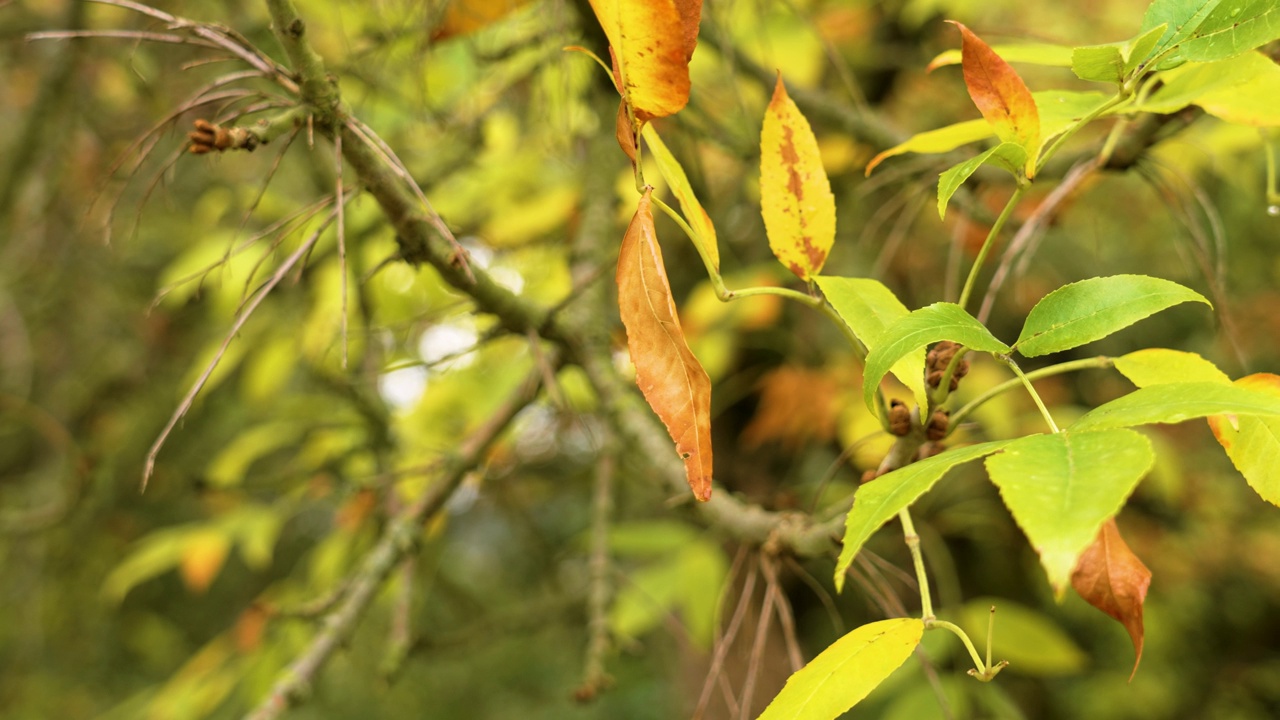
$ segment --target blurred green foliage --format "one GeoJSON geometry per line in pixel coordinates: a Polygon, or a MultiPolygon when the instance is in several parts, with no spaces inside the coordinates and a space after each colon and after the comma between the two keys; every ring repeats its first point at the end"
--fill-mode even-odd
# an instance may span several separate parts
{"type": "MultiPolygon", "coordinates": [[[[0,5],[0,465],[0,714],[7,718],[222,718],[243,716],[312,637],[317,620],[298,612],[339,587],[395,508],[422,493],[433,466],[541,363],[538,343],[501,334],[431,270],[398,262],[396,237],[367,196],[345,206],[347,299],[332,229],[247,323],[164,448],[146,494],[137,485],[148,449],[257,287],[323,223],[337,171],[332,151],[304,128],[251,154],[197,157],[182,153],[187,125],[269,97],[228,98],[170,115],[204,85],[235,69],[196,46],[104,39],[23,41],[31,31],[163,28],[135,13],[98,3],[17,1],[0,5]]],[[[423,534],[414,570],[397,574],[291,718],[666,718],[687,716],[702,689],[712,641],[744,585],[738,548],[665,501],[642,457],[624,454],[616,485],[610,623],[618,649],[606,659],[616,684],[588,705],[574,702],[585,647],[591,478],[602,435],[589,386],[569,368],[551,393],[523,412],[489,460],[423,534]],[[389,654],[397,603],[408,597],[412,639],[402,664],[389,654]]],[[[1119,519],[1131,546],[1153,571],[1142,668],[1126,685],[1133,653],[1123,629],[1075,598],[1056,606],[1032,551],[976,467],[957,473],[916,506],[940,606],[981,637],[986,606],[998,604],[996,652],[1013,663],[994,685],[971,683],[954,639],[929,632],[923,645],[954,718],[1270,718],[1280,715],[1280,517],[1239,478],[1202,423],[1147,429],[1163,460],[1119,519]]],[[[583,2],[536,0],[470,33],[435,38],[446,3],[312,3],[300,9],[353,111],[393,146],[479,264],[523,297],[550,307],[579,290],[570,274],[570,243],[591,200],[615,215],[614,231],[590,242],[614,247],[634,201],[629,169],[610,143],[617,97],[598,68],[565,45],[604,47],[583,2]]],[[[734,0],[707,4],[689,108],[662,128],[718,229],[725,271],[761,284],[788,281],[770,261],[758,209],[758,131],[768,89],[742,67],[780,68],[789,81],[884,120],[899,137],[975,117],[955,68],[922,69],[957,40],[942,18],[957,18],[989,36],[1096,45],[1135,34],[1143,2],[734,0]]],[[[1214,300],[1218,321],[1185,307],[1055,360],[1162,345],[1202,353],[1234,376],[1280,367],[1278,220],[1265,212],[1259,131],[1204,118],[1157,144],[1137,168],[1096,177],[1048,227],[1034,262],[1004,289],[989,327],[1010,339],[1033,304],[1058,285],[1094,275],[1137,272],[1178,280],[1214,300]]],[[[729,490],[774,508],[806,508],[847,496],[869,462],[856,445],[869,428],[842,340],[823,317],[762,298],[723,308],[708,300],[700,263],[672,223],[657,225],[694,348],[715,371],[717,476],[729,490]],[[835,427],[815,423],[739,441],[765,404],[761,380],[780,367],[806,367],[837,388],[785,413],[829,412],[835,427]]],[[[931,207],[934,178],[955,156],[892,159],[868,182],[861,168],[881,147],[812,116],[837,199],[838,226],[829,272],[882,278],[913,308],[943,297],[951,248],[974,250],[985,229],[953,211],[943,223],[931,207]]],[[[857,567],[859,582],[831,601],[831,558],[788,566],[782,578],[807,656],[826,646],[840,630],[883,616],[876,592],[914,608],[915,592],[891,566],[910,567],[900,536],[886,531],[868,545],[885,563],[857,567]]],[[[851,717],[943,718],[929,674],[910,661],[851,717]]],[[[280,59],[261,4],[173,2],[167,11],[229,26],[280,59]]],[[[1093,372],[1042,382],[1042,393],[1065,418],[1128,388],[1118,374],[1093,372]]],[[[1011,436],[1038,418],[1023,398],[1008,396],[975,415],[987,437],[1011,436]]],[[[767,701],[789,673],[780,637],[770,637],[756,701],[767,701]]],[[[1062,68],[1027,68],[1031,88],[1091,89],[1062,68]]],[[[980,172],[971,202],[997,210],[1010,190],[980,172]]],[[[1009,377],[1001,367],[976,368],[961,393],[976,393],[1009,377]]],[[[747,648],[734,646],[727,667],[743,666],[747,648]]],[[[616,333],[616,316],[600,311],[600,326],[616,333]]],[[[1088,130],[1075,143],[1084,150],[1101,137],[1088,130]]]]}

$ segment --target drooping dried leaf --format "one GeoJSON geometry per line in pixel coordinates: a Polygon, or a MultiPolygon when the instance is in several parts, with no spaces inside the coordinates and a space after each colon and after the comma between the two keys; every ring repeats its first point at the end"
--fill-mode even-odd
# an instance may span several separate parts
{"type": "Polygon", "coordinates": [[[765,115],[761,138],[761,209],[771,249],[781,262],[800,278],[806,280],[820,272],[834,241],[836,220],[834,199],[814,135],[808,122],[788,95],[779,73],[774,93],[765,115]]]}
{"type": "Polygon", "coordinates": [[[1135,650],[1135,661],[1130,681],[1140,662],[1144,645],[1143,605],[1151,578],[1150,571],[1125,543],[1113,518],[1103,524],[1093,544],[1084,551],[1072,575],[1072,586],[1080,596],[1092,605],[1121,623],[1129,634],[1135,650]]]}
{"type": "Polygon", "coordinates": [[[619,106],[616,121],[615,133],[618,143],[634,166],[636,159],[636,133],[627,111],[625,100],[621,100],[619,106]]]}
{"type": "Polygon", "coordinates": [[[684,107],[687,102],[690,88],[688,64],[694,48],[701,9],[701,0],[590,0],[591,5],[610,43],[624,99],[630,103],[638,122],[671,115],[684,107]]]}
{"type": "Polygon", "coordinates": [[[704,502],[710,498],[712,483],[712,453],[710,435],[710,404],[711,384],[707,374],[688,346],[676,312],[654,228],[651,207],[651,189],[646,189],[624,238],[618,261],[617,280],[620,315],[627,332],[628,344],[639,388],[669,432],[684,463],[689,484],[696,498],[704,502]]]}
{"type": "Polygon", "coordinates": [[[1027,152],[1027,176],[1033,177],[1039,148],[1041,132],[1039,113],[1031,93],[1016,71],[984,42],[961,23],[951,21],[962,33],[962,65],[965,82],[972,100],[1001,140],[1021,145],[1027,152]]]}

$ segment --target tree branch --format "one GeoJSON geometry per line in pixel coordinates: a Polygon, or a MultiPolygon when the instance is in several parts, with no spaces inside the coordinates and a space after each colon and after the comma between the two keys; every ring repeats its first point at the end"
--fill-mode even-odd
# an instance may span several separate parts
{"type": "Polygon", "coordinates": [[[272,720],[293,704],[305,699],[320,669],[349,636],[390,574],[403,558],[416,551],[424,522],[440,511],[470,471],[480,464],[488,450],[518,413],[535,399],[542,385],[542,373],[535,369],[508,401],[463,442],[457,453],[446,461],[438,479],[422,496],[393,519],[374,548],[365,556],[348,585],[341,601],[322,621],[322,628],[307,647],[281,675],[258,707],[246,716],[246,720],[272,720]]]}

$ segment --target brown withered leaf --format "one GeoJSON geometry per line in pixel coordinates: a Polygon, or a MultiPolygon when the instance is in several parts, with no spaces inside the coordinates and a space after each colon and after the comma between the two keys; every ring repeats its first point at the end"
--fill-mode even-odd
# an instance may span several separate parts
{"type": "Polygon", "coordinates": [[[615,135],[620,147],[631,161],[634,167],[636,160],[636,132],[627,111],[625,100],[620,101],[616,120],[615,135]]]}
{"type": "Polygon", "coordinates": [[[654,228],[651,207],[652,188],[648,188],[642,197],[622,243],[616,275],[620,315],[627,333],[629,351],[636,370],[636,381],[643,395],[667,428],[684,463],[689,484],[696,498],[703,502],[710,498],[712,485],[712,453],[710,435],[710,378],[688,346],[676,312],[654,228]]]}
{"type": "Polygon", "coordinates": [[[1130,635],[1136,654],[1130,681],[1136,672],[1141,659],[1144,640],[1143,605],[1151,578],[1150,571],[1125,543],[1113,518],[1103,524],[1095,541],[1081,556],[1072,575],[1072,584],[1077,593],[1089,603],[1121,623],[1130,635]]]}
{"type": "Polygon", "coordinates": [[[753,448],[774,440],[788,450],[795,451],[808,442],[829,440],[835,436],[841,387],[833,373],[817,369],[792,366],[783,366],[765,375],[759,382],[760,398],[757,410],[741,437],[745,447],[753,448]]]}

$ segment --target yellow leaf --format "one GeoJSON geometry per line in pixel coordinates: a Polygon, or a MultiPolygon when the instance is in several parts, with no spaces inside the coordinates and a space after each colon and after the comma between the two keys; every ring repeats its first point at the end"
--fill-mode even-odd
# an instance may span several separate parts
{"type": "Polygon", "coordinates": [[[701,0],[590,0],[591,5],[609,41],[621,92],[633,109],[638,122],[674,114],[684,107],[688,100],[690,85],[688,66],[694,48],[701,11],[701,0]]]}
{"type": "Polygon", "coordinates": [[[628,344],[640,391],[668,430],[684,463],[689,484],[698,500],[705,501],[710,498],[712,483],[712,453],[710,435],[710,402],[711,384],[707,374],[688,346],[676,312],[654,228],[651,207],[652,188],[648,188],[640,200],[634,217],[624,237],[618,260],[617,276],[619,311],[627,333],[628,344]]]}
{"type": "Polygon", "coordinates": [[[182,551],[179,570],[184,583],[190,591],[199,594],[206,590],[221,569],[229,549],[229,541],[225,535],[215,530],[207,530],[191,534],[182,551]]]}
{"type": "Polygon", "coordinates": [[[829,182],[821,161],[818,145],[808,122],[788,95],[779,74],[773,97],[766,112],[761,138],[761,204],[764,221],[771,248],[780,261],[799,277],[806,280],[819,273],[834,242],[835,230],[835,205],[829,182]]]}
{"type": "Polygon", "coordinates": [[[698,200],[681,165],[675,158],[652,126],[646,125],[643,130],[643,136],[657,163],[663,177],[680,203],[686,220],[697,236],[694,240],[711,260],[714,269],[719,270],[719,256],[715,229],[709,217],[698,200]]]}

